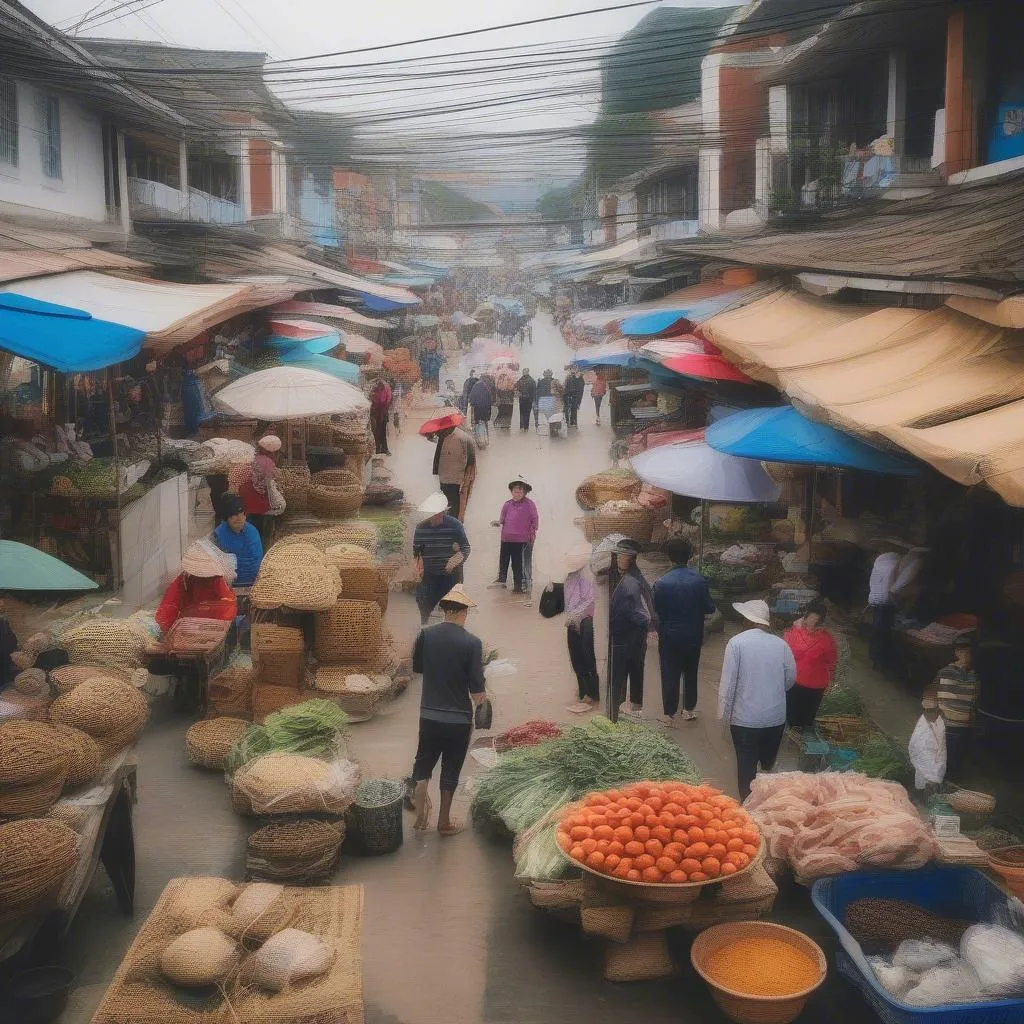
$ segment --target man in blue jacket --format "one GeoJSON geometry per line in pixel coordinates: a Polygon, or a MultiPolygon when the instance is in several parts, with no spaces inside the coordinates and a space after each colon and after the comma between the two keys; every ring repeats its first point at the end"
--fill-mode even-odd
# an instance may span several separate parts
{"type": "Polygon", "coordinates": [[[698,698],[698,675],[701,647],[703,642],[705,616],[714,613],[716,609],[705,577],[687,566],[693,554],[692,546],[686,539],[676,539],[666,543],[666,551],[674,566],[653,585],[653,596],[659,627],[659,653],[665,726],[672,726],[679,707],[681,677],[683,681],[683,710],[678,716],[685,721],[696,720],[695,706],[698,698]]]}
{"type": "Polygon", "coordinates": [[[255,582],[264,554],[260,533],[251,523],[247,522],[242,499],[236,493],[226,493],[221,497],[219,510],[222,520],[212,533],[218,549],[236,557],[236,573],[233,585],[237,587],[249,587],[255,582]]]}

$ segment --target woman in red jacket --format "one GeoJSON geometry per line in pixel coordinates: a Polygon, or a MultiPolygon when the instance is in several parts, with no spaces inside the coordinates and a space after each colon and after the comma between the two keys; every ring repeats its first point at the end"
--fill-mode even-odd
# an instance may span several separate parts
{"type": "Polygon", "coordinates": [[[156,620],[164,636],[179,618],[205,618],[226,621],[234,620],[237,610],[237,600],[225,577],[231,570],[224,558],[201,542],[196,542],[188,548],[182,560],[180,573],[170,584],[155,614],[156,620]]]}
{"type": "Polygon", "coordinates": [[[797,668],[796,684],[787,692],[787,720],[790,727],[807,728],[813,725],[821,700],[832,679],[838,660],[836,644],[831,634],[823,625],[826,615],[825,602],[815,601],[806,608],[803,616],[783,636],[793,653],[797,668]]]}

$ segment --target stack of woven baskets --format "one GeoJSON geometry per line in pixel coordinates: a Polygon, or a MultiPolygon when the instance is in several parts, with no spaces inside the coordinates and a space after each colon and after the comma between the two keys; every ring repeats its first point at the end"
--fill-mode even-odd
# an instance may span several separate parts
{"type": "Polygon", "coordinates": [[[252,690],[252,719],[261,723],[267,714],[304,701],[303,687],[305,682],[306,662],[305,640],[301,628],[271,623],[258,623],[253,626],[251,643],[254,666],[258,679],[252,690]]]}
{"type": "Polygon", "coordinates": [[[67,780],[71,759],[63,743],[47,723],[14,720],[0,726],[0,818],[31,817],[44,815],[59,798],[67,780]]]}
{"type": "Polygon", "coordinates": [[[658,518],[655,512],[635,501],[625,500],[612,500],[599,505],[596,510],[587,513],[576,520],[588,541],[595,543],[612,534],[621,534],[643,544],[651,543],[653,531],[658,518]]]}
{"type": "Polygon", "coordinates": [[[638,497],[643,485],[639,477],[629,471],[621,470],[608,470],[588,477],[576,488],[576,502],[583,511],[593,511],[606,502],[621,500],[631,501],[638,497]]]}
{"type": "Polygon", "coordinates": [[[275,477],[275,481],[285,500],[286,507],[289,512],[307,511],[309,507],[310,472],[307,466],[286,466],[278,468],[275,477]]]}
{"type": "Polygon", "coordinates": [[[255,672],[252,668],[241,666],[231,666],[218,673],[209,680],[207,691],[207,713],[210,718],[225,717],[235,717],[248,720],[252,717],[252,692],[254,684],[255,672]]]}
{"type": "Polygon", "coordinates": [[[250,606],[258,610],[269,610],[284,607],[299,611],[321,611],[332,606],[341,592],[341,581],[336,569],[326,563],[321,550],[310,544],[292,543],[287,545],[276,544],[267,552],[249,595],[250,606]]]}
{"type": "Polygon", "coordinates": [[[189,762],[198,766],[219,771],[226,770],[228,757],[232,748],[243,736],[248,726],[248,722],[242,719],[229,717],[220,717],[197,722],[186,733],[186,750],[189,762]]]}
{"type": "Polygon", "coordinates": [[[58,697],[50,708],[50,718],[52,722],[66,725],[86,733],[96,741],[104,757],[109,757],[132,744],[141,732],[148,720],[149,708],[145,698],[136,687],[111,678],[95,676],[82,682],[69,692],[58,697]]]}
{"type": "Polygon", "coordinates": [[[153,639],[143,626],[129,618],[119,619],[93,616],[61,633],[57,645],[67,651],[69,661],[73,664],[89,664],[97,662],[108,665],[131,669],[143,667],[145,663],[144,652],[153,639]]]}
{"type": "Polygon", "coordinates": [[[342,594],[345,599],[377,601],[383,613],[387,608],[388,583],[387,576],[375,563],[370,552],[358,545],[350,543],[342,543],[328,547],[324,554],[327,562],[337,568],[342,582],[342,594]]]}
{"type": "Polygon", "coordinates": [[[57,820],[27,819],[0,824],[0,937],[6,937],[14,927],[41,907],[52,903],[75,865],[78,854],[77,834],[67,825],[57,820]]]}
{"type": "Polygon", "coordinates": [[[333,519],[343,519],[355,514],[362,505],[364,491],[360,477],[346,469],[332,469],[321,471],[312,475],[308,489],[308,503],[310,511],[324,518],[333,519]]]}

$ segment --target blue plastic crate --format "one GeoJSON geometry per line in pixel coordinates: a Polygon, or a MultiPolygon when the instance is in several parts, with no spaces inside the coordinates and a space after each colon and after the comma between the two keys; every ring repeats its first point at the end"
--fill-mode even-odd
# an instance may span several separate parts
{"type": "Polygon", "coordinates": [[[911,1007],[897,1001],[879,984],[859,945],[843,925],[847,905],[862,898],[883,898],[907,901],[942,916],[981,921],[986,920],[992,907],[1007,902],[1008,896],[978,870],[961,867],[928,867],[915,871],[867,871],[844,874],[816,881],[812,888],[812,899],[817,909],[834,931],[841,947],[836,949],[836,966],[840,974],[858,986],[865,999],[886,1024],[1022,1024],[1024,1020],[1024,998],[930,1008],[911,1007]]]}

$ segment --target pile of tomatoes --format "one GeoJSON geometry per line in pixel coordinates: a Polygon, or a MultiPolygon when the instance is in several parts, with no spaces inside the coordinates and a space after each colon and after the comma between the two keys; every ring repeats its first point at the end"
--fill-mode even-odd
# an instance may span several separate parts
{"type": "Polygon", "coordinates": [[[711,786],[671,782],[641,782],[603,792],[590,793],[579,802],[568,806],[555,834],[559,847],[571,858],[596,871],[626,881],[649,883],[705,882],[734,874],[747,867],[760,851],[761,837],[755,825],[737,801],[711,786]]]}

